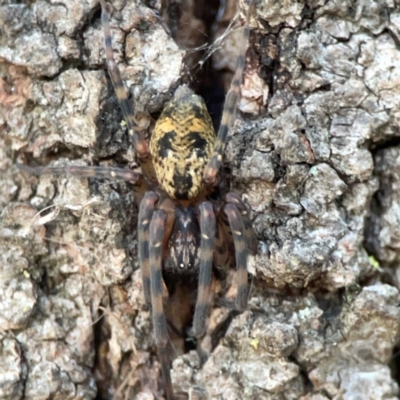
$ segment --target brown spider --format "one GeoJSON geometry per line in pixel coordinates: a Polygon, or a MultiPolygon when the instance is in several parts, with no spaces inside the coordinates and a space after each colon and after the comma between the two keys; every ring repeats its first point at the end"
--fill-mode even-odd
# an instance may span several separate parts
{"type": "Polygon", "coordinates": [[[171,291],[171,286],[182,284],[189,293],[194,293],[192,306],[195,306],[191,335],[197,337],[204,335],[211,296],[212,276],[235,265],[237,292],[233,307],[241,312],[246,308],[249,291],[247,267],[247,255],[256,253],[256,240],[246,208],[239,196],[231,192],[222,197],[220,187],[220,169],[226,145],[227,135],[234,121],[240,92],[249,32],[249,20],[254,8],[254,0],[251,0],[242,36],[236,70],[224,106],[220,127],[216,137],[204,100],[185,86],[179,87],[170,101],[166,105],[156,125],[148,146],[137,126],[134,113],[113,55],[108,13],[105,0],[100,0],[102,8],[102,19],[105,36],[105,46],[108,70],[128,128],[128,134],[137,153],[142,173],[124,169],[97,167],[51,167],[35,168],[20,166],[24,170],[36,174],[72,175],[82,177],[99,177],[124,180],[133,183],[139,205],[138,232],[138,251],[145,301],[151,305],[155,339],[159,352],[166,393],[168,400],[174,399],[170,374],[169,335],[163,295],[164,287],[171,291]]]}

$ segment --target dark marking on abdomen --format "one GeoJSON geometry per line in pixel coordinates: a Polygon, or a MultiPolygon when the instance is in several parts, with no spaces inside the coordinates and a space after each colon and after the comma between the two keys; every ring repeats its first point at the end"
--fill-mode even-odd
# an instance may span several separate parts
{"type": "Polygon", "coordinates": [[[176,137],[176,132],[174,131],[169,131],[171,132],[167,132],[157,141],[158,147],[158,153],[161,160],[166,159],[169,155],[168,151],[174,151],[172,146],[176,137]]]}
{"type": "MultiPolygon", "coordinates": [[[[207,147],[208,143],[206,139],[198,132],[191,132],[187,135],[192,147],[196,152],[196,156],[199,158],[203,158],[207,156],[207,147]]],[[[188,157],[190,156],[189,154],[188,157]]]]}
{"type": "Polygon", "coordinates": [[[176,170],[173,176],[173,179],[175,191],[175,198],[179,200],[187,200],[189,197],[189,192],[192,187],[193,187],[193,183],[192,176],[189,174],[181,174],[177,171],[176,170]]]}

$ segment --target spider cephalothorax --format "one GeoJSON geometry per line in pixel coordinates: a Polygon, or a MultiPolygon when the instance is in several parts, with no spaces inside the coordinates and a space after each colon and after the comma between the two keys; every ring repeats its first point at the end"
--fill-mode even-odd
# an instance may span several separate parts
{"type": "Polygon", "coordinates": [[[201,240],[200,233],[200,229],[197,218],[197,211],[195,207],[191,205],[187,207],[184,207],[177,205],[175,211],[175,220],[171,234],[167,246],[168,251],[164,267],[167,272],[172,273],[178,273],[187,274],[188,272],[193,273],[197,273],[200,260],[200,246],[201,240]]]}
{"type": "Polygon", "coordinates": [[[214,271],[235,267],[237,292],[234,308],[242,311],[247,305],[248,290],[247,255],[256,251],[256,240],[245,206],[239,196],[231,192],[221,195],[219,185],[219,172],[226,144],[227,134],[234,121],[244,65],[246,47],[249,34],[249,19],[254,7],[254,1],[249,7],[246,24],[243,29],[242,41],[235,74],[225,102],[220,128],[216,136],[204,101],[185,86],[178,87],[172,99],[166,105],[156,124],[149,146],[136,126],[134,114],[113,55],[108,14],[105,1],[101,0],[108,70],[127,124],[129,136],[135,148],[143,173],[123,169],[96,167],[38,168],[22,167],[36,174],[70,174],[82,177],[104,177],[129,181],[134,185],[139,204],[138,231],[138,256],[142,275],[144,296],[147,303],[151,303],[155,338],[159,350],[167,398],[171,400],[174,396],[170,376],[170,370],[168,326],[164,308],[165,280],[170,288],[184,282],[191,308],[195,308],[191,332],[193,336],[200,336],[205,332],[208,307],[211,300],[211,283],[214,271]]]}

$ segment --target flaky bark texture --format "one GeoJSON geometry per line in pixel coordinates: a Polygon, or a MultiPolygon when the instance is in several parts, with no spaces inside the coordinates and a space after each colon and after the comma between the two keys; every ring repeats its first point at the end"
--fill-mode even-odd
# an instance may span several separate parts
{"type": "MultiPolygon", "coordinates": [[[[205,362],[195,351],[177,357],[173,364],[172,376],[176,391],[188,394],[191,399],[219,399],[386,400],[398,398],[397,348],[400,326],[399,284],[400,236],[400,4],[395,0],[322,0],[286,1],[259,0],[254,18],[240,106],[241,113],[229,140],[227,155],[231,186],[248,203],[259,242],[259,254],[251,261],[250,272],[255,276],[247,312],[224,320],[229,312],[215,306],[203,346],[211,351],[205,362]]],[[[3,2],[0,9],[0,399],[152,399],[163,394],[149,311],[144,306],[136,254],[136,207],[131,188],[126,184],[95,180],[30,176],[14,168],[16,163],[35,165],[107,165],[135,167],[135,153],[125,134],[125,127],[105,70],[100,8],[96,0],[41,1],[29,2],[3,2]]],[[[190,81],[199,55],[182,48],[200,46],[207,30],[191,1],[173,2],[184,9],[180,34],[176,28],[176,16],[167,1],[160,12],[170,24],[169,32],[181,43],[179,48],[156,12],[163,6],[157,1],[113,1],[112,25],[113,45],[125,82],[134,98],[142,129],[152,131],[153,119],[181,81],[190,81]]],[[[213,56],[215,69],[229,76],[236,62],[237,30],[213,56]]],[[[235,1],[228,2],[211,31],[219,37],[235,13],[235,1]]],[[[242,0],[238,6],[245,12],[248,6],[242,0]]]]}

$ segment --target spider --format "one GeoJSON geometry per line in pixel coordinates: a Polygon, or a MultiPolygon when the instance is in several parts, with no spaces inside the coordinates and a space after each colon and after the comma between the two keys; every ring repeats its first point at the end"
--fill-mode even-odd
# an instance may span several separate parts
{"type": "Polygon", "coordinates": [[[170,292],[180,284],[192,295],[194,312],[190,336],[199,337],[205,333],[207,316],[211,300],[212,277],[236,265],[236,278],[237,292],[233,308],[241,312],[246,308],[249,291],[249,282],[247,268],[247,255],[256,253],[257,241],[245,205],[239,196],[232,192],[222,195],[220,170],[226,145],[228,131],[234,122],[243,74],[247,44],[250,32],[249,21],[255,6],[251,0],[242,34],[237,66],[224,106],[220,127],[216,135],[203,99],[195,94],[186,86],[179,87],[160,115],[148,144],[136,125],[134,112],[113,54],[110,29],[110,19],[105,0],[100,0],[102,11],[102,21],[105,38],[105,48],[108,71],[127,125],[128,134],[137,154],[142,173],[126,169],[99,167],[19,167],[34,174],[74,175],[80,177],[98,177],[128,181],[133,184],[139,206],[138,227],[138,257],[141,270],[145,302],[151,306],[155,340],[158,348],[167,399],[172,400],[174,396],[170,373],[169,341],[168,324],[165,311],[165,289],[170,292]]]}

